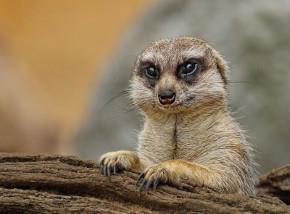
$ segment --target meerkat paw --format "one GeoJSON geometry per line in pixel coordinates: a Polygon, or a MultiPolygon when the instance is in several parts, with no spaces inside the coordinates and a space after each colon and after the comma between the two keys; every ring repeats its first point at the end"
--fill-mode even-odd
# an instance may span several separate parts
{"type": "Polygon", "coordinates": [[[171,183],[175,183],[178,179],[177,176],[172,174],[172,173],[164,163],[163,163],[149,167],[142,173],[140,175],[137,181],[137,185],[139,185],[139,189],[142,191],[143,190],[147,191],[152,188],[153,190],[157,190],[156,189],[159,184],[171,183]]]}
{"type": "Polygon", "coordinates": [[[136,168],[139,164],[139,159],[136,153],[131,151],[119,151],[115,152],[110,152],[103,155],[102,155],[100,159],[101,173],[106,176],[110,176],[120,172],[124,170],[132,169],[136,168]]]}

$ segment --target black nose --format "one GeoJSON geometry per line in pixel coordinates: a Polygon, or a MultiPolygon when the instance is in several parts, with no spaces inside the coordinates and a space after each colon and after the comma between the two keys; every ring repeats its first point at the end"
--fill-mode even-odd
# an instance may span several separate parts
{"type": "Polygon", "coordinates": [[[163,105],[170,104],[174,103],[176,95],[174,91],[170,90],[162,90],[164,91],[160,91],[158,96],[159,98],[160,103],[163,105]]]}

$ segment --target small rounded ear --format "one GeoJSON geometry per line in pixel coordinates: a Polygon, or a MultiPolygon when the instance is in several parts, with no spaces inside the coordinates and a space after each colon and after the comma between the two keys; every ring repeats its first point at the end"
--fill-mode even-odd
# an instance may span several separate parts
{"type": "Polygon", "coordinates": [[[227,85],[228,81],[228,67],[227,63],[220,54],[220,53],[215,50],[213,50],[214,55],[215,57],[217,69],[218,69],[225,84],[227,85]]]}

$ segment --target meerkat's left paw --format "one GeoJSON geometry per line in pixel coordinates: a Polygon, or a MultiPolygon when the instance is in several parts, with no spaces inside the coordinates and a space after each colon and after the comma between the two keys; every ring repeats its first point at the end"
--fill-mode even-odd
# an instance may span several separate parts
{"type": "Polygon", "coordinates": [[[163,184],[168,183],[173,180],[172,175],[172,174],[166,167],[161,164],[159,164],[147,168],[143,173],[141,173],[137,181],[137,185],[141,186],[140,187],[139,189],[142,191],[143,190],[147,191],[151,188],[154,190],[156,190],[157,186],[162,183],[163,184]]]}
{"type": "Polygon", "coordinates": [[[128,170],[138,168],[140,164],[140,162],[136,152],[130,151],[117,151],[115,152],[110,152],[102,155],[100,159],[101,173],[106,176],[110,176],[120,172],[124,170],[128,170]]]}

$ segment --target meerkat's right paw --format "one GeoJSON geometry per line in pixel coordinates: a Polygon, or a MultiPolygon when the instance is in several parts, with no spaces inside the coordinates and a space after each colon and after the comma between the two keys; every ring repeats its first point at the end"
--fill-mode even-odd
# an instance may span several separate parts
{"type": "Polygon", "coordinates": [[[102,155],[100,159],[101,173],[106,176],[110,176],[111,174],[115,174],[124,170],[133,169],[137,168],[138,165],[139,167],[139,159],[136,153],[131,151],[119,151],[115,152],[110,152],[103,155],[102,155]]]}

